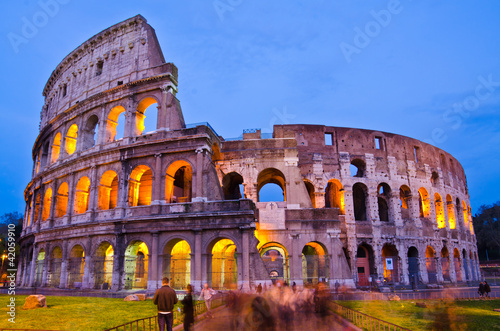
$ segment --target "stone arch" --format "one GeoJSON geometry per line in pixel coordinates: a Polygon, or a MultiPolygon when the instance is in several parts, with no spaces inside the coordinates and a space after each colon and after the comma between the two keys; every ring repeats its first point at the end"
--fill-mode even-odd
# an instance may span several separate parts
{"type": "MultiPolygon", "coordinates": [[[[263,187],[269,184],[273,184],[277,185],[281,188],[283,195],[283,200],[281,201],[286,201],[286,182],[284,174],[279,170],[275,168],[266,168],[259,173],[257,179],[257,201],[261,201],[260,192],[263,187]]],[[[278,201],[280,200],[275,200],[278,201]]]]}
{"type": "Polygon", "coordinates": [[[419,254],[418,249],[414,246],[412,246],[408,248],[407,259],[408,257],[408,272],[410,283],[411,285],[412,283],[412,287],[414,290],[417,286],[419,282],[420,277],[419,258],[419,254]]]}
{"type": "Polygon", "coordinates": [[[59,185],[55,202],[56,203],[54,213],[55,211],[55,218],[63,217],[67,212],[68,198],[69,190],[68,185],[65,181],[59,185]]]}
{"type": "Polygon", "coordinates": [[[451,280],[450,273],[450,267],[449,252],[446,246],[443,246],[442,250],[441,251],[441,261],[443,276],[444,281],[449,281],[451,280]]]}
{"type": "Polygon", "coordinates": [[[398,251],[395,245],[391,243],[385,243],[382,248],[381,255],[383,260],[384,276],[384,283],[394,284],[395,283],[399,283],[400,280],[399,255],[398,251]]]}
{"type": "Polygon", "coordinates": [[[71,288],[81,288],[82,286],[83,277],[85,264],[85,251],[83,246],[79,244],[75,244],[71,249],[69,254],[68,277],[68,286],[71,288]]]}
{"type": "MultiPolygon", "coordinates": [[[[118,128],[120,120],[120,116],[126,117],[126,112],[124,106],[118,105],[111,108],[108,115],[106,125],[106,131],[105,142],[107,143],[115,141],[118,135],[118,128]]],[[[121,138],[124,136],[124,132],[125,128],[124,127],[120,129],[121,135],[117,138],[121,138]]]]}
{"type": "Polygon", "coordinates": [[[469,222],[468,209],[465,200],[462,200],[462,211],[464,222],[465,228],[468,229],[469,227],[469,222]]]}
{"type": "Polygon", "coordinates": [[[430,215],[430,200],[429,195],[426,189],[422,187],[418,190],[419,196],[419,216],[422,218],[428,218],[430,215]]]}
{"type": "Polygon", "coordinates": [[[168,277],[170,280],[170,287],[171,287],[177,290],[184,290],[191,280],[191,246],[188,241],[182,238],[175,238],[169,240],[165,245],[163,249],[163,260],[162,277],[168,277]]]}
{"type": "Polygon", "coordinates": [[[50,255],[50,259],[49,266],[50,264],[50,269],[47,275],[48,279],[47,279],[49,288],[50,287],[59,287],[60,283],[61,272],[62,258],[62,249],[58,246],[52,247],[52,251],[50,255]]]}
{"type": "Polygon", "coordinates": [[[101,177],[99,185],[98,200],[98,210],[104,210],[113,209],[117,206],[119,179],[118,175],[115,171],[111,170],[106,170],[101,177]]]}
{"type": "Polygon", "coordinates": [[[114,254],[115,254],[113,246],[109,241],[101,241],[94,253],[94,289],[109,289],[112,283],[113,273],[114,254]]]}
{"type": "Polygon", "coordinates": [[[52,188],[49,187],[45,192],[43,201],[42,206],[42,221],[47,221],[50,215],[51,206],[52,198],[52,188]]]}
{"type": "Polygon", "coordinates": [[[329,263],[328,252],[324,244],[320,242],[316,241],[311,241],[304,246],[302,250],[302,270],[303,280],[304,284],[317,284],[320,282],[328,282],[329,276],[329,263]]]}
{"type": "Polygon", "coordinates": [[[224,237],[226,236],[221,236],[212,240],[207,247],[207,277],[209,284],[211,284],[212,288],[220,290],[223,289],[236,289],[237,287],[238,274],[237,259],[237,254],[238,250],[235,241],[224,237]]]}
{"type": "Polygon", "coordinates": [[[377,198],[378,210],[379,220],[383,222],[389,222],[390,218],[390,211],[391,207],[390,202],[391,189],[389,185],[386,183],[380,183],[377,187],[377,198]]]}
{"type": "Polygon", "coordinates": [[[53,140],[51,150],[51,159],[50,163],[54,163],[58,160],[60,155],[61,139],[61,132],[57,132],[54,137],[53,140]]]}
{"type": "Polygon", "coordinates": [[[48,140],[42,144],[41,151],[40,165],[43,170],[50,162],[49,159],[49,157],[50,141],[48,140]]]}
{"type": "Polygon", "coordinates": [[[146,127],[152,128],[154,127],[153,131],[156,131],[158,117],[157,119],[158,111],[151,109],[154,104],[157,104],[157,108],[159,106],[159,102],[157,101],[156,97],[150,96],[144,96],[138,104],[136,111],[135,118],[136,119],[135,124],[135,135],[139,136],[143,134],[146,127]],[[153,119],[150,124],[146,123],[146,110],[148,113],[148,117],[152,117],[153,119]],[[149,114],[149,113],[153,111],[153,114],[149,114]]]}
{"type": "Polygon", "coordinates": [[[152,197],[152,193],[153,173],[150,167],[143,164],[136,166],[132,171],[129,177],[129,191],[128,198],[129,206],[133,207],[138,206],[143,206],[151,204],[152,197]]]}
{"type": "Polygon", "coordinates": [[[431,175],[431,176],[430,180],[433,187],[438,187],[439,185],[439,174],[435,171],[433,171],[431,175]]]}
{"type": "Polygon", "coordinates": [[[404,185],[400,186],[400,208],[401,218],[404,220],[409,220],[411,215],[410,214],[410,204],[412,195],[411,190],[407,185],[404,185]]]}
{"type": "Polygon", "coordinates": [[[456,227],[456,221],[455,210],[453,202],[453,200],[450,194],[447,194],[446,199],[446,205],[448,220],[448,222],[450,229],[455,229],[456,227]]]}
{"type": "Polygon", "coordinates": [[[290,278],[289,261],[288,251],[285,246],[278,242],[268,242],[260,247],[259,252],[262,260],[267,271],[269,277],[274,280],[279,279],[288,282],[290,278]]]}
{"type": "Polygon", "coordinates": [[[445,214],[444,213],[443,201],[440,194],[439,193],[435,193],[434,198],[435,210],[436,216],[436,220],[438,228],[446,228],[445,214]]]}
{"type": "Polygon", "coordinates": [[[97,134],[99,130],[99,119],[97,115],[95,114],[91,114],[87,119],[83,128],[82,133],[82,144],[83,150],[89,149],[90,148],[96,145],[97,141],[97,134]]]}
{"type": "Polygon", "coordinates": [[[243,184],[244,180],[240,174],[236,172],[231,172],[223,176],[222,182],[222,186],[225,200],[235,200],[243,198],[244,194],[243,184]]]}
{"type": "Polygon", "coordinates": [[[368,212],[367,214],[368,208],[367,209],[368,201],[367,197],[368,193],[368,189],[365,184],[358,182],[353,185],[352,191],[354,214],[355,220],[359,221],[363,221],[368,220],[368,212]]]}
{"type": "Polygon", "coordinates": [[[368,286],[370,285],[369,278],[372,274],[375,274],[375,270],[374,255],[373,249],[369,244],[363,243],[358,246],[356,254],[356,270],[358,282],[358,285],[362,287],[368,286]]]}
{"type": "Polygon", "coordinates": [[[316,208],[316,203],[315,190],[314,186],[311,181],[307,180],[309,179],[304,179],[303,182],[305,186],[306,190],[311,201],[313,209],[314,208],[316,208]]]}
{"type": "Polygon", "coordinates": [[[364,160],[357,158],[356,158],[351,161],[350,166],[351,177],[365,177],[366,175],[366,164],[364,160]]]}
{"type": "Polygon", "coordinates": [[[85,176],[82,176],[77,183],[75,192],[74,213],[77,214],[85,213],[88,210],[89,202],[90,185],[91,185],[89,178],[85,176]]]}
{"type": "Polygon", "coordinates": [[[327,184],[325,190],[325,208],[339,208],[339,214],[344,216],[345,212],[344,188],[341,182],[337,179],[330,179],[327,184]]]}
{"type": "Polygon", "coordinates": [[[42,281],[43,273],[45,265],[45,249],[41,248],[38,252],[36,260],[35,273],[35,278],[34,287],[38,287],[42,286],[42,281]]]}
{"type": "Polygon", "coordinates": [[[140,240],[132,240],[125,250],[124,273],[124,289],[146,289],[148,280],[149,253],[149,249],[146,243],[140,240]]]}
{"type": "Polygon", "coordinates": [[[176,160],[169,165],[166,171],[165,182],[165,198],[168,203],[178,203],[191,202],[192,196],[193,166],[187,160],[176,160]]]}
{"type": "Polygon", "coordinates": [[[72,155],[76,150],[77,141],[78,137],[78,127],[76,124],[72,124],[68,129],[65,138],[65,148],[66,152],[68,155],[72,155]]]}
{"type": "Polygon", "coordinates": [[[454,266],[455,270],[456,278],[457,282],[461,282],[462,281],[462,277],[460,255],[459,249],[455,247],[453,251],[454,266]]]}
{"type": "Polygon", "coordinates": [[[428,277],[428,282],[434,284],[438,283],[437,282],[437,278],[436,257],[436,253],[433,247],[429,245],[426,249],[425,255],[426,261],[426,266],[428,277]]]}

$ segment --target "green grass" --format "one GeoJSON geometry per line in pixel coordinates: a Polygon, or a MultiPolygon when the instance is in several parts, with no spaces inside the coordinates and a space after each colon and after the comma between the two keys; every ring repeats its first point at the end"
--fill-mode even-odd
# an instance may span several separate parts
{"type": "Polygon", "coordinates": [[[15,324],[10,323],[7,319],[7,306],[10,296],[4,295],[0,295],[0,328],[26,328],[60,330],[72,330],[81,331],[90,330],[94,331],[109,328],[138,319],[153,316],[157,314],[157,309],[151,300],[126,302],[122,299],[118,299],[87,297],[77,297],[47,296],[46,300],[48,308],[29,310],[22,310],[26,296],[16,296],[16,315],[15,324]]]}
{"type": "Polygon", "coordinates": [[[500,330],[500,313],[492,311],[495,308],[500,308],[500,300],[468,301],[443,301],[431,300],[423,301],[418,301],[337,301],[339,304],[392,323],[415,331],[420,330],[485,330],[489,331],[500,330]],[[425,302],[429,308],[421,308],[416,306],[415,302],[425,302]]]}

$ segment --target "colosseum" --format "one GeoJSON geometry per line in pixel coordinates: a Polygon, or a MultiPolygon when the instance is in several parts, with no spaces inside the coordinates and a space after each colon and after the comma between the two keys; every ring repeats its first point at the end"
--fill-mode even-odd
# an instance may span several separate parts
{"type": "Polygon", "coordinates": [[[168,276],[174,289],[183,289],[189,282],[198,289],[206,281],[215,289],[247,289],[279,279],[302,286],[324,282],[332,286],[343,284],[349,287],[454,285],[479,279],[478,257],[465,174],[459,162],[445,151],[415,139],[380,131],[319,125],[275,125],[272,134],[261,133],[259,129],[244,130],[240,138],[224,139],[207,123],[185,124],[177,94],[178,69],[165,61],[154,30],[140,14],[98,33],[67,55],[52,73],[43,90],[45,102],[41,112],[40,131],[32,150],[34,163],[32,177],[24,192],[26,205],[17,282],[19,287],[32,288],[91,289],[100,291],[153,290],[161,286],[161,277],[168,276]],[[266,187],[279,188],[278,201],[264,201],[258,197],[266,187]],[[146,131],[147,123],[153,123],[151,131],[146,131]]]}

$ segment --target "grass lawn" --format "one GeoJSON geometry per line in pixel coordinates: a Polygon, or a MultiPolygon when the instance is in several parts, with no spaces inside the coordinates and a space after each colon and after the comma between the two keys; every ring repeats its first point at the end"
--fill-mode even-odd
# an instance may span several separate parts
{"type": "Polygon", "coordinates": [[[500,313],[492,311],[495,308],[500,308],[500,300],[468,301],[443,301],[431,300],[423,301],[418,301],[336,301],[342,305],[354,309],[374,317],[414,330],[484,330],[489,331],[500,330],[500,313]],[[415,302],[424,302],[429,308],[421,308],[416,306],[415,302]]]}
{"type": "Polygon", "coordinates": [[[25,328],[59,330],[70,330],[81,331],[90,330],[94,331],[113,327],[133,320],[156,315],[157,313],[156,307],[151,300],[126,302],[122,299],[86,297],[47,296],[46,300],[48,308],[29,310],[22,310],[26,296],[16,296],[16,315],[15,324],[10,323],[7,319],[7,304],[10,296],[4,295],[0,295],[0,310],[1,314],[0,323],[0,328],[25,328]]]}

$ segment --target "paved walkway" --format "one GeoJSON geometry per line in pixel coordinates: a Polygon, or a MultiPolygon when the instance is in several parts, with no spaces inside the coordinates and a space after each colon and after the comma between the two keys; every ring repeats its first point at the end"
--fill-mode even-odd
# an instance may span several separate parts
{"type": "Polygon", "coordinates": [[[279,321],[277,318],[271,318],[271,325],[274,321],[274,327],[270,326],[267,327],[263,325],[263,317],[260,315],[254,315],[252,319],[250,316],[234,316],[227,307],[216,312],[212,319],[204,319],[195,325],[194,330],[199,331],[203,330],[228,331],[250,330],[269,331],[297,331],[302,330],[311,331],[334,330],[360,330],[356,328],[352,328],[339,317],[329,316],[323,319],[314,313],[307,316],[303,314],[295,314],[295,316],[291,316],[288,322],[279,321]]]}

